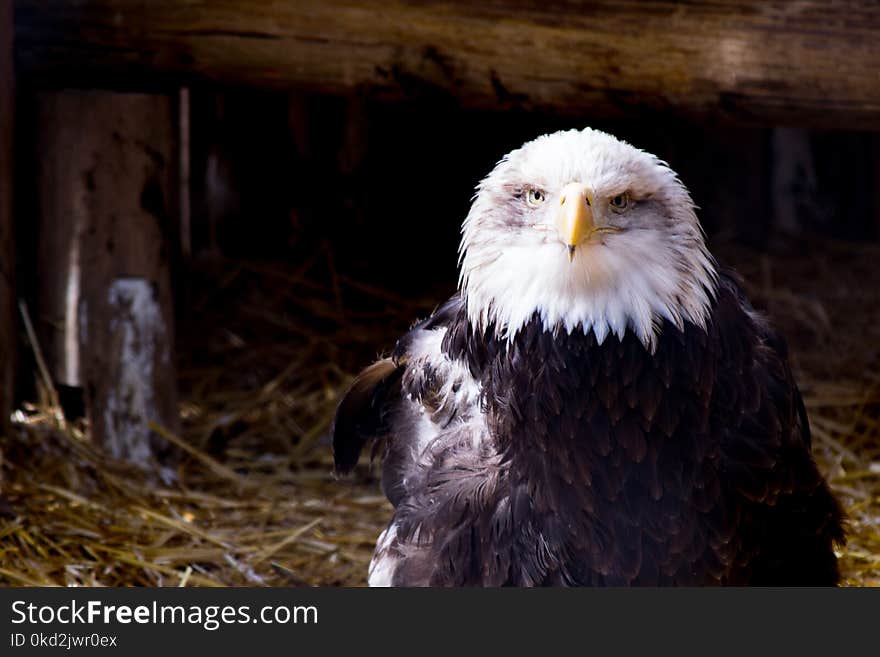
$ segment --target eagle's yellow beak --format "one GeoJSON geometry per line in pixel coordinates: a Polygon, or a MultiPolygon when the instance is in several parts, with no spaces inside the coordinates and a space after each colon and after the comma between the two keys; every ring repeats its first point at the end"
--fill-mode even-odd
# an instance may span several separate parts
{"type": "Polygon", "coordinates": [[[592,200],[592,193],[586,186],[579,183],[570,183],[563,188],[560,198],[560,206],[557,213],[555,225],[561,239],[568,249],[570,261],[572,260],[576,249],[579,244],[591,235],[595,227],[591,208],[592,200]]]}

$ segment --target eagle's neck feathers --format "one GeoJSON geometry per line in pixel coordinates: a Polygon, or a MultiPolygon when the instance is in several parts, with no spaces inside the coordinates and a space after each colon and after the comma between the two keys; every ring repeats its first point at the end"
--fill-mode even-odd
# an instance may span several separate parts
{"type": "Polygon", "coordinates": [[[599,245],[595,254],[577,254],[573,263],[551,250],[525,251],[521,254],[507,253],[505,257],[475,265],[464,255],[462,289],[469,321],[478,332],[491,332],[500,339],[511,342],[537,317],[542,330],[552,333],[592,335],[600,346],[611,335],[622,341],[629,332],[651,351],[656,348],[659,332],[665,323],[682,331],[686,323],[705,328],[717,287],[717,267],[701,240],[675,251],[657,251],[649,261],[620,251],[612,252],[599,245]]]}

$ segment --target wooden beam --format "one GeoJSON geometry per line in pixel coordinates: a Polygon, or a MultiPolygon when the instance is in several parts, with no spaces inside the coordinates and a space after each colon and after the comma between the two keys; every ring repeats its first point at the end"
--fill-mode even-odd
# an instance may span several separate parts
{"type": "Polygon", "coordinates": [[[9,420],[14,401],[15,369],[18,342],[15,317],[15,254],[13,204],[13,126],[15,102],[12,57],[13,25],[12,3],[0,2],[0,432],[10,430],[9,420]]]}
{"type": "Polygon", "coordinates": [[[115,456],[151,469],[168,446],[148,425],[152,421],[174,432],[178,427],[173,307],[170,277],[170,239],[176,227],[177,196],[175,120],[172,98],[168,95],[67,91],[42,93],[37,100],[38,150],[41,154],[37,175],[39,202],[39,287],[41,327],[54,376],[62,383],[84,387],[92,438],[115,456]]]}
{"type": "Polygon", "coordinates": [[[206,80],[228,83],[285,87],[298,86],[337,93],[366,88],[377,94],[398,98],[421,93],[448,93],[474,106],[548,108],[589,116],[633,113],[645,108],[705,113],[753,122],[880,128],[880,5],[872,0],[827,0],[603,1],[584,4],[570,0],[448,0],[444,2],[371,2],[364,0],[235,1],[107,0],[62,4],[47,12],[42,0],[16,0],[17,55],[23,74],[59,84],[136,84],[206,80]]]}

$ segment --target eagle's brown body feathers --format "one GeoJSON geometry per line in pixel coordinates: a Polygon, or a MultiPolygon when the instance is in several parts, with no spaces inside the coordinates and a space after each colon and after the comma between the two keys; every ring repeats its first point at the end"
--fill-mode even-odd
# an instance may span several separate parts
{"type": "Polygon", "coordinates": [[[598,344],[591,334],[552,335],[535,319],[510,343],[473,330],[457,298],[401,340],[395,355],[396,369],[385,367],[369,401],[344,419],[348,427],[368,427],[373,436],[337,431],[334,438],[339,470],[352,468],[362,440],[372,437],[386,438],[385,490],[395,506],[395,536],[376,558],[393,560],[392,584],[406,585],[833,585],[839,580],[833,543],[842,540],[841,512],[811,458],[809,429],[801,398],[792,377],[782,342],[752,310],[732,279],[723,277],[707,330],[686,323],[683,331],[666,324],[653,355],[632,335],[598,344]],[[442,406],[443,368],[410,356],[408,346],[425,331],[441,331],[443,357],[464,363],[482,389],[479,409],[442,406]],[[421,400],[439,435],[423,452],[418,444],[410,398],[421,400]],[[484,411],[486,435],[475,436],[466,415],[484,411]]]}

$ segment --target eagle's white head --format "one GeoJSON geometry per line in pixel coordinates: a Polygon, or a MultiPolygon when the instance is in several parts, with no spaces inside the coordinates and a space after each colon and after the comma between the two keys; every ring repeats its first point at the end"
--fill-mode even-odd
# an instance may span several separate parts
{"type": "Polygon", "coordinates": [[[507,154],[480,184],[462,230],[460,286],[466,295],[468,316],[474,326],[484,329],[493,324],[500,335],[512,338],[537,311],[547,331],[593,331],[600,343],[612,332],[622,338],[628,328],[650,349],[654,348],[658,327],[664,318],[681,328],[685,320],[705,327],[717,276],[714,261],[707,250],[690,195],[673,171],[660,159],[598,130],[562,131],[540,137],[507,154]]]}

